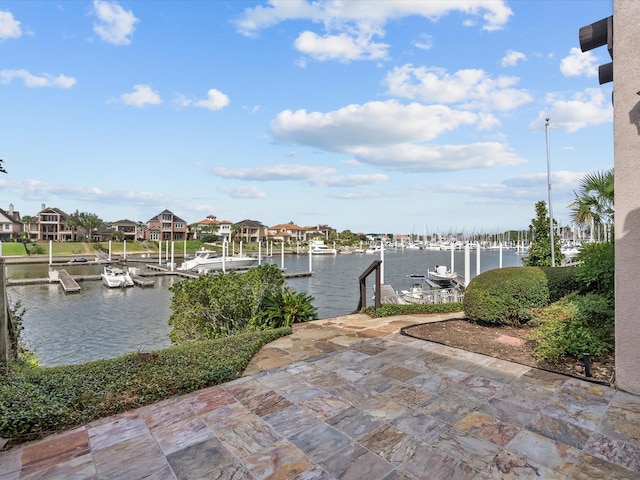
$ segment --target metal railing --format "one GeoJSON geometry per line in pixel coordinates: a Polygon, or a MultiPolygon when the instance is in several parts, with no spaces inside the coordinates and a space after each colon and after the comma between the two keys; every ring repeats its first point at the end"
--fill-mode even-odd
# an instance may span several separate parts
{"type": "Polygon", "coordinates": [[[382,260],[375,260],[359,277],[359,282],[360,296],[358,306],[356,310],[352,313],[358,313],[366,307],[366,279],[374,270],[376,273],[375,282],[374,308],[377,309],[381,307],[381,270],[382,260]]]}

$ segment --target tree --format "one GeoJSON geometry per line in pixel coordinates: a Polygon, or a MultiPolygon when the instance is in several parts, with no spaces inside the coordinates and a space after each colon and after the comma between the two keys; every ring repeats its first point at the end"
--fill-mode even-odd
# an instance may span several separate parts
{"type": "Polygon", "coordinates": [[[67,227],[76,228],[80,227],[84,229],[86,237],[90,238],[90,234],[93,229],[101,225],[104,222],[95,214],[87,212],[79,212],[77,209],[73,214],[69,215],[65,223],[67,227]]]}
{"type": "MultiPolygon", "coordinates": [[[[528,256],[523,259],[523,265],[528,266],[551,266],[551,244],[549,228],[550,224],[548,215],[546,202],[540,201],[535,204],[536,216],[532,221],[529,230],[533,239],[531,243],[528,256]]],[[[555,227],[554,230],[554,248],[555,266],[561,265],[560,240],[555,234],[555,227]]]]}
{"type": "Polygon", "coordinates": [[[125,238],[125,233],[122,231],[117,230],[113,232],[111,236],[113,241],[119,242],[123,242],[125,238]]]}
{"type": "Polygon", "coordinates": [[[609,225],[613,222],[614,214],[614,169],[603,172],[599,172],[588,174],[581,180],[578,192],[574,191],[574,199],[569,205],[571,212],[571,216],[574,222],[580,225],[609,225]]]}

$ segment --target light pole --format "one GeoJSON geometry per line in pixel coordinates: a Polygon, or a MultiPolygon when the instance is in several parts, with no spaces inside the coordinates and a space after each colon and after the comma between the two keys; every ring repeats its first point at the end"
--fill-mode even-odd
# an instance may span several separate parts
{"type": "Polygon", "coordinates": [[[550,152],[549,129],[549,119],[547,116],[545,125],[546,137],[547,159],[547,167],[548,189],[549,218],[549,227],[551,250],[551,267],[555,266],[554,238],[553,219],[552,201],[551,184],[550,152]]]}

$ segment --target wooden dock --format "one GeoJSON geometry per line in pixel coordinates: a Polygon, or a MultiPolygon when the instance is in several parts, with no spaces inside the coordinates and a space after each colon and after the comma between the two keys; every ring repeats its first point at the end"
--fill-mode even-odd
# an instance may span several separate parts
{"type": "Polygon", "coordinates": [[[60,269],[58,272],[58,279],[64,290],[66,294],[67,293],[77,292],[81,290],[81,288],[74,278],[64,269],[60,269]]]}
{"type": "Polygon", "coordinates": [[[155,281],[151,279],[143,277],[139,275],[130,273],[130,276],[135,285],[142,287],[153,287],[155,283],[155,281]]]}

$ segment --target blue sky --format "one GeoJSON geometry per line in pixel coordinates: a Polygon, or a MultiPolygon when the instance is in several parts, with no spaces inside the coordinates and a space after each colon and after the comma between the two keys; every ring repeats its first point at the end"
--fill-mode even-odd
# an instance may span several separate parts
{"type": "Polygon", "coordinates": [[[406,233],[462,231],[487,233],[528,227],[537,201],[547,199],[547,159],[545,117],[549,117],[553,215],[563,224],[570,223],[567,207],[581,177],[613,167],[611,84],[598,86],[597,65],[610,62],[606,47],[583,53],[579,52],[578,29],[612,14],[612,1],[383,1],[97,1],[0,1],[0,155],[9,174],[0,176],[0,209],[13,204],[22,215],[35,215],[43,205],[95,213],[108,222],[125,219],[145,221],[166,208],[191,223],[211,215],[234,222],[249,218],[271,225],[292,221],[299,225],[329,224],[340,231],[406,233]]]}

